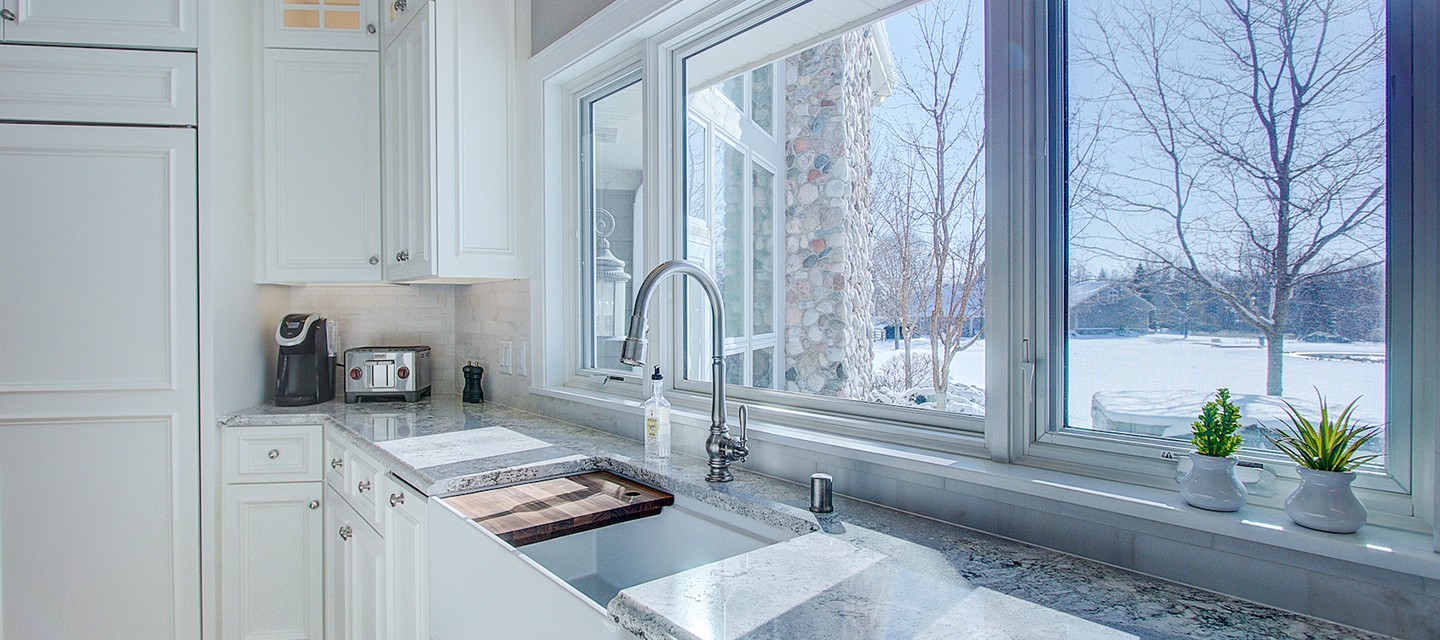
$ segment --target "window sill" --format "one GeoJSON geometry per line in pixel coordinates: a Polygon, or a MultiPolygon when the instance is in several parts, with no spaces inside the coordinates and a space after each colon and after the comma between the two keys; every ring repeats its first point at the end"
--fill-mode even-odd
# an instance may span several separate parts
{"type": "MultiPolygon", "coordinates": [[[[819,432],[752,419],[748,427],[753,449],[762,451],[766,442],[874,465],[883,472],[890,469],[1011,494],[1020,502],[1028,498],[1055,501],[1091,512],[1078,516],[1093,519],[1104,525],[1126,527],[1124,522],[1106,522],[1108,513],[1117,520],[1137,519],[1214,537],[1211,545],[1299,566],[1315,568],[1329,561],[1341,561],[1440,582],[1440,555],[1434,551],[1430,534],[1369,524],[1355,534],[1332,534],[1306,529],[1291,522],[1282,509],[1249,504],[1232,513],[1206,511],[1186,505],[1177,491],[1132,484],[1023,465],[999,463],[980,457],[953,454],[905,446],[852,435],[819,432]]],[[[572,402],[610,412],[634,414],[640,402],[593,390],[572,388],[530,390],[543,398],[572,402]]],[[[672,421],[677,426],[702,430],[708,427],[708,413],[679,405],[672,408],[672,421]]],[[[1338,572],[1331,563],[1327,570],[1338,572]]]]}

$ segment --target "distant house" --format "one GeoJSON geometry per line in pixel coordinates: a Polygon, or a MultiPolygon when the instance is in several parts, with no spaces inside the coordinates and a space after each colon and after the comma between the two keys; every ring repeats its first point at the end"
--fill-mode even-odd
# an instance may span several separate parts
{"type": "Polygon", "coordinates": [[[1122,283],[1102,281],[1071,282],[1068,292],[1068,329],[1070,333],[1078,335],[1116,333],[1124,331],[1144,331],[1148,330],[1157,307],[1142,297],[1128,286],[1122,283]]]}

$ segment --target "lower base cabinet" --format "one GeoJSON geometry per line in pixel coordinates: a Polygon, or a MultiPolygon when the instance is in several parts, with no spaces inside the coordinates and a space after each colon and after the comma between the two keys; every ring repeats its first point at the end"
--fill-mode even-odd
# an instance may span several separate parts
{"type": "Polygon", "coordinates": [[[381,478],[377,499],[383,502],[385,511],[383,531],[385,558],[385,595],[389,611],[385,637],[391,640],[430,640],[429,615],[427,516],[426,497],[387,475],[381,478]]]}
{"type": "Polygon", "coordinates": [[[326,640],[378,640],[385,637],[387,612],[384,540],[332,487],[326,490],[325,529],[325,566],[326,640]]]}
{"type": "Polygon", "coordinates": [[[324,484],[318,482],[303,483],[239,484],[225,486],[223,517],[226,524],[222,543],[223,615],[224,638],[242,640],[282,638],[302,640],[320,640],[323,627],[321,570],[322,566],[321,535],[322,513],[319,507],[324,484]]]}

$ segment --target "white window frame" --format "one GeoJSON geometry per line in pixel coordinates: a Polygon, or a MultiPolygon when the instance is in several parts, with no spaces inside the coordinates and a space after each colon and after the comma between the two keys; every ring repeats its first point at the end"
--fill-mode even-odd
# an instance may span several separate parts
{"type": "MultiPolygon", "coordinates": [[[[984,10],[986,39],[987,207],[992,214],[987,228],[987,341],[1007,347],[986,349],[987,414],[983,422],[872,405],[762,390],[730,388],[732,398],[750,403],[755,420],[908,447],[943,451],[1164,489],[1174,489],[1175,461],[1161,457],[1166,449],[1139,440],[1049,431],[1046,427],[1063,409],[1063,304],[1063,278],[1053,277],[1053,248],[1063,241],[1063,226],[1050,224],[1056,205],[1051,175],[1063,176],[1063,122],[1051,117],[1058,96],[1051,72],[1059,47],[1050,47],[1064,0],[990,1],[984,10]],[[1017,58],[1050,64],[1014,65],[1017,58]]],[[[532,86],[539,92],[531,120],[541,148],[532,165],[536,177],[532,194],[544,216],[545,233],[534,298],[535,338],[544,367],[532,380],[534,390],[567,390],[628,407],[643,393],[637,376],[620,376],[601,385],[577,364],[578,319],[546,321],[574,308],[576,287],[562,275],[578,273],[565,241],[576,225],[573,170],[564,169],[578,138],[570,116],[585,88],[595,87],[617,68],[640,59],[645,81],[646,133],[645,193],[647,229],[638,274],[663,257],[684,255],[684,220],[663,218],[658,211],[684,211],[685,126],[683,60],[687,56],[800,4],[802,0],[618,0],[597,17],[532,60],[541,70],[532,86]]],[[[1409,439],[1408,455],[1391,455],[1394,477],[1356,482],[1375,524],[1431,532],[1437,504],[1435,426],[1440,414],[1433,401],[1440,387],[1429,373],[1440,369],[1439,340],[1409,333],[1410,326],[1440,317],[1440,292],[1434,282],[1402,281],[1404,272],[1440,272],[1440,260],[1407,251],[1411,235],[1438,228],[1433,207],[1409,221],[1411,196],[1398,179],[1392,187],[1390,337],[1397,348],[1403,335],[1413,349],[1391,348],[1390,370],[1408,370],[1410,393],[1391,392],[1390,412],[1404,412],[1417,427],[1391,436],[1397,447],[1409,439]]],[[[1413,74],[1427,75],[1434,84],[1435,70],[1410,69],[1410,6],[1406,0],[1390,0],[1388,52],[1393,83],[1391,105],[1404,103],[1414,92],[1413,74]]],[[[672,372],[681,370],[683,312],[682,295],[661,295],[651,303],[651,357],[672,372]]],[[[1391,175],[1403,175],[1414,164],[1433,169],[1435,149],[1415,147],[1408,112],[1391,107],[1391,175]]],[[[672,376],[677,406],[708,407],[708,384],[679,382],[672,376]]],[[[1252,497],[1251,503],[1278,507],[1294,485],[1284,463],[1263,458],[1279,477],[1274,497],[1252,497]]],[[[919,2],[900,0],[851,29],[919,2]]],[[[661,286],[679,294],[680,283],[661,286]]]]}

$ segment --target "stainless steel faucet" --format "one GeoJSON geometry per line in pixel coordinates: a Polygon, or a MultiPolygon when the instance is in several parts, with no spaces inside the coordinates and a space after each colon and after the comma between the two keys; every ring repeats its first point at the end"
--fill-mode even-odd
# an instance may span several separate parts
{"type": "Polygon", "coordinates": [[[709,299],[713,314],[712,379],[712,397],[710,435],[705,443],[710,466],[705,480],[711,482],[728,482],[734,479],[729,467],[732,462],[744,461],[748,455],[746,432],[745,407],[741,406],[740,437],[733,437],[726,426],[724,352],[724,315],[722,298],[718,286],[706,272],[693,263],[682,260],[670,260],[659,265],[649,272],[637,289],[636,299],[626,338],[623,344],[620,357],[622,363],[631,366],[642,366],[644,357],[647,308],[653,289],[659,281],[672,274],[689,275],[698,281],[709,299]]]}

